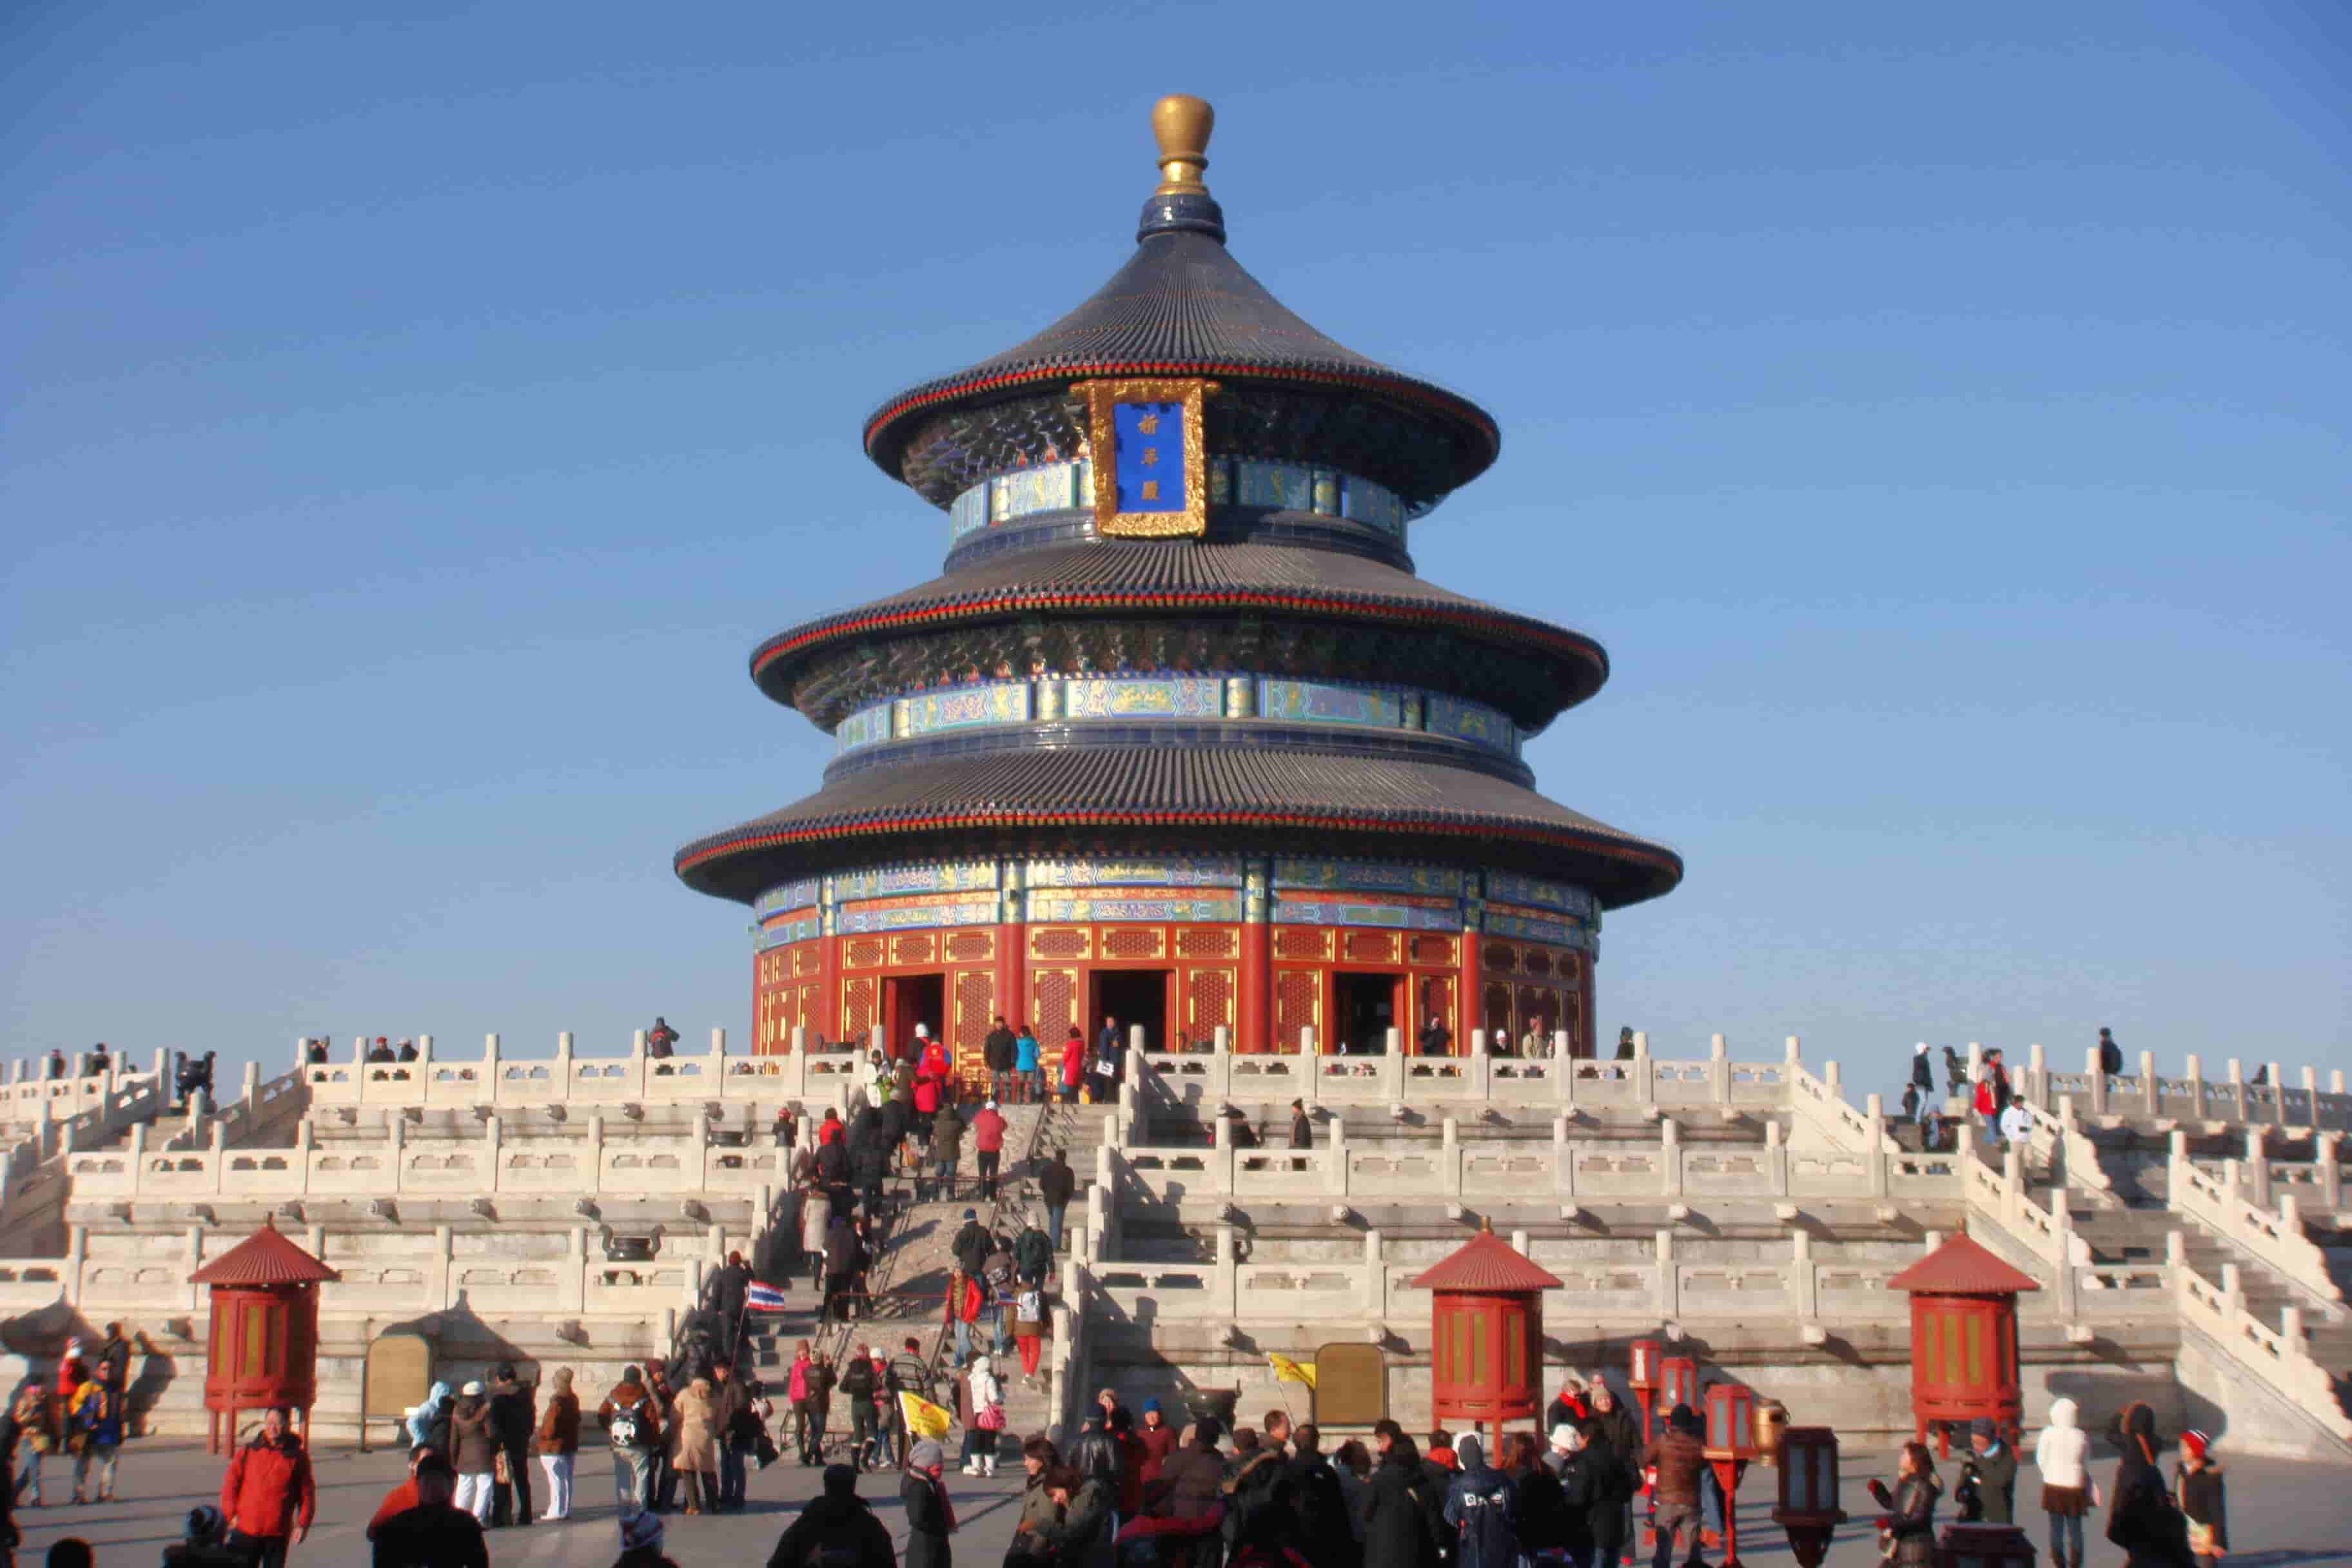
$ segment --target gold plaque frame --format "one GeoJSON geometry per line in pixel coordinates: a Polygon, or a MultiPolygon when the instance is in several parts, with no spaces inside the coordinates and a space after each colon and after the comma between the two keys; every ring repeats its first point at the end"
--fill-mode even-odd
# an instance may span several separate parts
{"type": "Polygon", "coordinates": [[[1207,503],[1204,401],[1216,384],[1196,379],[1146,379],[1081,382],[1073,386],[1087,399],[1094,512],[1097,534],[1107,537],[1146,538],[1201,537],[1206,532],[1207,503]],[[1185,506],[1179,511],[1122,512],[1118,510],[1117,449],[1113,409],[1121,402],[1174,403],[1181,405],[1185,506]]]}

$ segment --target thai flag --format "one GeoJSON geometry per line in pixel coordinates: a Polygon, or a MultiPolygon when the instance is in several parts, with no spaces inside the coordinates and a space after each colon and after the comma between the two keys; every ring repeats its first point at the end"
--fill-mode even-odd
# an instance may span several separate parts
{"type": "Polygon", "coordinates": [[[784,1293],[779,1288],[754,1281],[748,1285],[745,1304],[747,1311],[754,1312],[782,1312],[789,1310],[784,1293]]]}

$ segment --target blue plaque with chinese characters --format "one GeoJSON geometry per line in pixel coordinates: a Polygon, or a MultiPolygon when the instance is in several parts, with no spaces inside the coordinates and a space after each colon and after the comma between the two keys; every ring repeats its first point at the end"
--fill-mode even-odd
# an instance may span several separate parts
{"type": "Polygon", "coordinates": [[[1207,512],[1203,399],[1214,384],[1195,380],[1085,381],[1076,388],[1089,403],[1088,444],[1097,531],[1109,537],[1196,537],[1205,532],[1207,512]]]}
{"type": "Polygon", "coordinates": [[[1113,410],[1118,511],[1125,513],[1183,511],[1188,500],[1185,483],[1183,411],[1181,403],[1117,403],[1113,410]]]}

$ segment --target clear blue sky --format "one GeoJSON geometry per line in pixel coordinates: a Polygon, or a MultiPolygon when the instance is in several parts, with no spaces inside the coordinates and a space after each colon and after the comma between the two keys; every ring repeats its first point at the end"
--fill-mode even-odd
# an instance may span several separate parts
{"type": "Polygon", "coordinates": [[[930,574],[946,524],[863,458],[858,422],[884,395],[1005,346],[1073,305],[1119,264],[1153,174],[1144,116],[1158,93],[1198,91],[1220,111],[1211,174],[1244,265],[1339,342],[1474,395],[1503,423],[1503,460],[1414,531],[1423,575],[1587,630],[1612,651],[1614,680],[1530,747],[1547,794],[1681,849],[1685,886],[1608,924],[1598,1013],[1679,1051],[1722,1029],[1746,1052],[1793,1032],[1851,1065],[1926,1040],[2082,1047],[2105,1023],[2129,1047],[2352,1067],[2347,283],[2352,26],[2335,5],[1028,6],[489,5],[15,5],[0,20],[0,975],[9,1049],[171,1044],[279,1062],[299,1033],[415,1035],[542,1052],[562,1027],[607,1050],[652,1016],[747,1035],[747,916],[674,881],[673,847],[813,790],[830,742],[754,691],[743,660],[760,637],[930,574]]]}

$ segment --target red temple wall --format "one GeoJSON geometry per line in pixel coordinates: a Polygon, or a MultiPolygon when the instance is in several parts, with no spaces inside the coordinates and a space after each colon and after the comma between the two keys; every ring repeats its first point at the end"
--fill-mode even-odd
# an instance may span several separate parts
{"type": "Polygon", "coordinates": [[[1392,1019],[1409,1053],[1432,1016],[1444,1025],[1461,1053],[1472,1029],[1509,1028],[1514,1039],[1566,1029],[1573,1056],[1593,1053],[1592,959],[1580,951],[1516,939],[1347,926],[1100,923],[983,926],[817,938],[772,948],[754,956],[754,1051],[786,1051],[796,1026],[824,1041],[863,1040],[877,1024],[889,1028],[894,1045],[911,1034],[910,993],[892,981],[939,975],[941,1029],[966,1071],[980,1071],[980,1044],[997,1013],[1033,1024],[1050,1058],[1073,1023],[1090,1035],[1096,977],[1103,972],[1165,971],[1167,1037],[1206,1038],[1223,1025],[1240,1051],[1296,1050],[1302,1028],[1312,1027],[1322,1049],[1333,1048],[1339,976],[1370,973],[1398,976],[1392,1019]]]}

